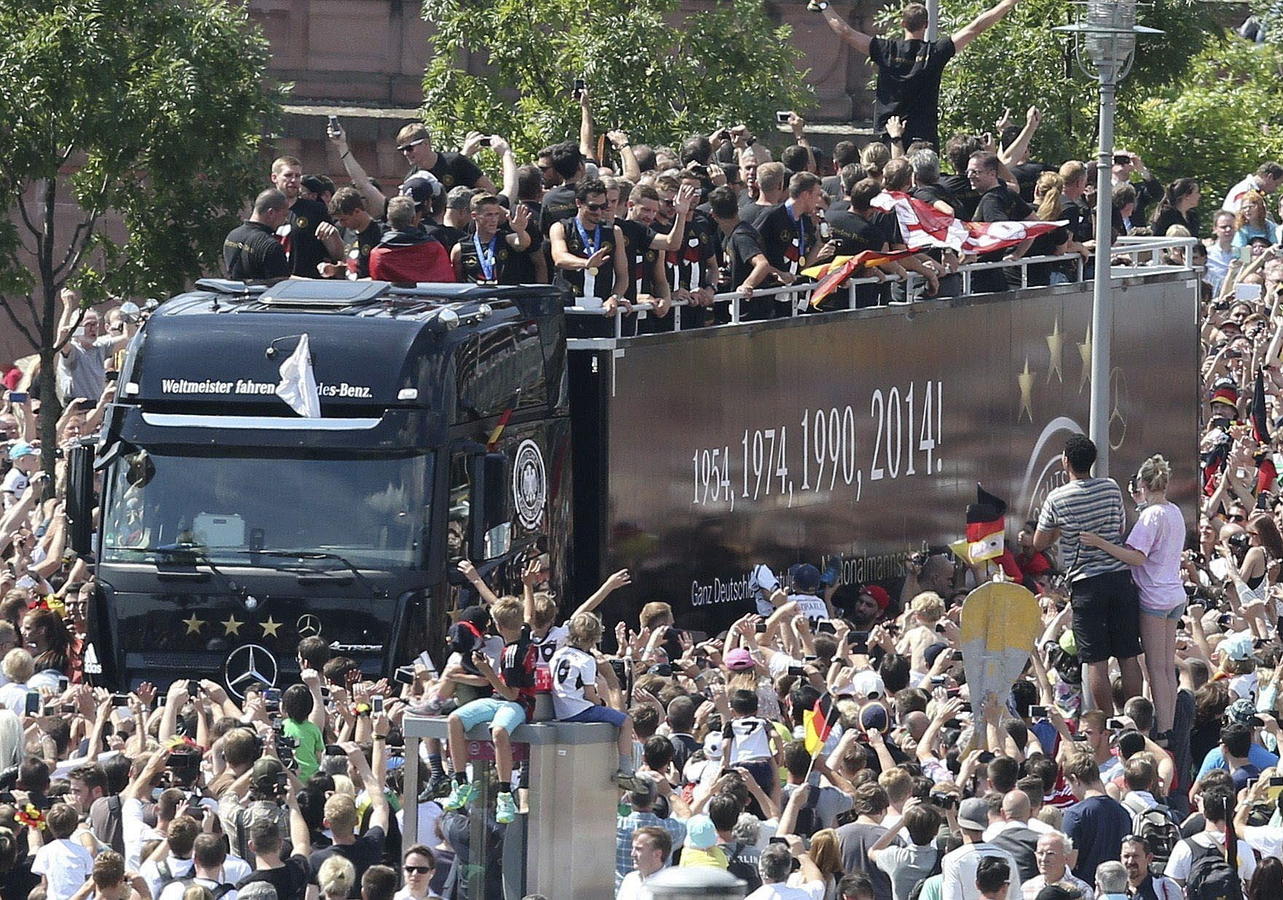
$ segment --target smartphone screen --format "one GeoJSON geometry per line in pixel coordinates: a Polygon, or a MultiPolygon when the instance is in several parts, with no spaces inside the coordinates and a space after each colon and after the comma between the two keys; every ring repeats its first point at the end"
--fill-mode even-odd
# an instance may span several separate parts
{"type": "Polygon", "coordinates": [[[1036,719],[1046,719],[1048,714],[1047,707],[1045,706],[1030,706],[1030,717],[1036,719]]]}
{"type": "Polygon", "coordinates": [[[384,710],[384,697],[375,695],[371,700],[371,709],[373,713],[382,713],[384,710]]]}

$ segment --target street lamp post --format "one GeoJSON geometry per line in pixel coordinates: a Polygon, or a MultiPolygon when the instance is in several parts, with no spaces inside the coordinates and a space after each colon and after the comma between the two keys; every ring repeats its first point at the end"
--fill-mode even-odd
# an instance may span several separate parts
{"type": "Polygon", "coordinates": [[[1099,83],[1099,140],[1097,169],[1095,278],[1093,290],[1091,380],[1089,431],[1098,453],[1095,472],[1098,477],[1108,477],[1110,448],[1108,398],[1111,367],[1111,346],[1113,313],[1110,256],[1112,216],[1112,187],[1111,180],[1117,86],[1132,68],[1137,34],[1162,34],[1159,30],[1135,25],[1137,0],[1088,0],[1079,4],[1079,20],[1073,24],[1053,30],[1074,34],[1076,55],[1080,69],[1099,83]]]}

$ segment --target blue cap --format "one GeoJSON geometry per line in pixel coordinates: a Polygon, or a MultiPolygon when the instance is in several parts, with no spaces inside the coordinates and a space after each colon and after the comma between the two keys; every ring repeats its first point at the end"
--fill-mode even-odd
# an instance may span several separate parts
{"type": "Polygon", "coordinates": [[[9,456],[10,460],[15,460],[27,456],[33,456],[37,454],[36,449],[28,442],[24,441],[20,441],[12,446],[9,451],[9,456]]]}
{"type": "Polygon", "coordinates": [[[687,842],[693,849],[709,849],[717,844],[718,838],[716,827],[709,816],[701,814],[690,818],[687,823],[687,842]]]}
{"type": "Polygon", "coordinates": [[[817,567],[808,563],[798,563],[789,568],[789,577],[794,587],[799,590],[814,592],[819,589],[821,581],[821,573],[817,567]]]}

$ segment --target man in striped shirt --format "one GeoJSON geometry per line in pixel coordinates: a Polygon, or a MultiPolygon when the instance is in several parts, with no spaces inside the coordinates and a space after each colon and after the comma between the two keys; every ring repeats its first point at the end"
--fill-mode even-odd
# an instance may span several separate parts
{"type": "Polygon", "coordinates": [[[1042,506],[1034,539],[1035,550],[1043,551],[1058,539],[1060,562],[1071,584],[1072,627],[1080,659],[1087,664],[1089,688],[1096,707],[1108,713],[1114,712],[1108,666],[1111,657],[1118,659],[1125,698],[1141,695],[1142,679],[1138,657],[1141,651],[1139,635],[1139,599],[1128,566],[1102,550],[1087,546],[1079,540],[1083,533],[1094,533],[1113,543],[1123,544],[1125,517],[1122,493],[1115,482],[1107,478],[1094,478],[1089,474],[1097,456],[1096,446],[1088,437],[1074,434],[1066,442],[1061,464],[1069,482],[1051,492],[1042,506]]]}

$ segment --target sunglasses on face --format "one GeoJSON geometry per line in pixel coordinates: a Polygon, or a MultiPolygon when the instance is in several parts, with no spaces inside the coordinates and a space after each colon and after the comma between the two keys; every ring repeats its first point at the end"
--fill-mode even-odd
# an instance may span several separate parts
{"type": "Polygon", "coordinates": [[[397,147],[397,151],[404,154],[410,152],[415,147],[424,143],[425,139],[418,139],[407,144],[397,147]]]}
{"type": "Polygon", "coordinates": [[[426,874],[432,871],[432,868],[428,866],[419,866],[405,865],[404,870],[410,874],[426,874]]]}
{"type": "Polygon", "coordinates": [[[1236,514],[1232,514],[1227,518],[1231,522],[1242,522],[1247,518],[1243,515],[1236,514]]]}
{"type": "Polygon", "coordinates": [[[607,203],[586,203],[585,206],[588,210],[597,212],[605,210],[610,205],[607,203]]]}

